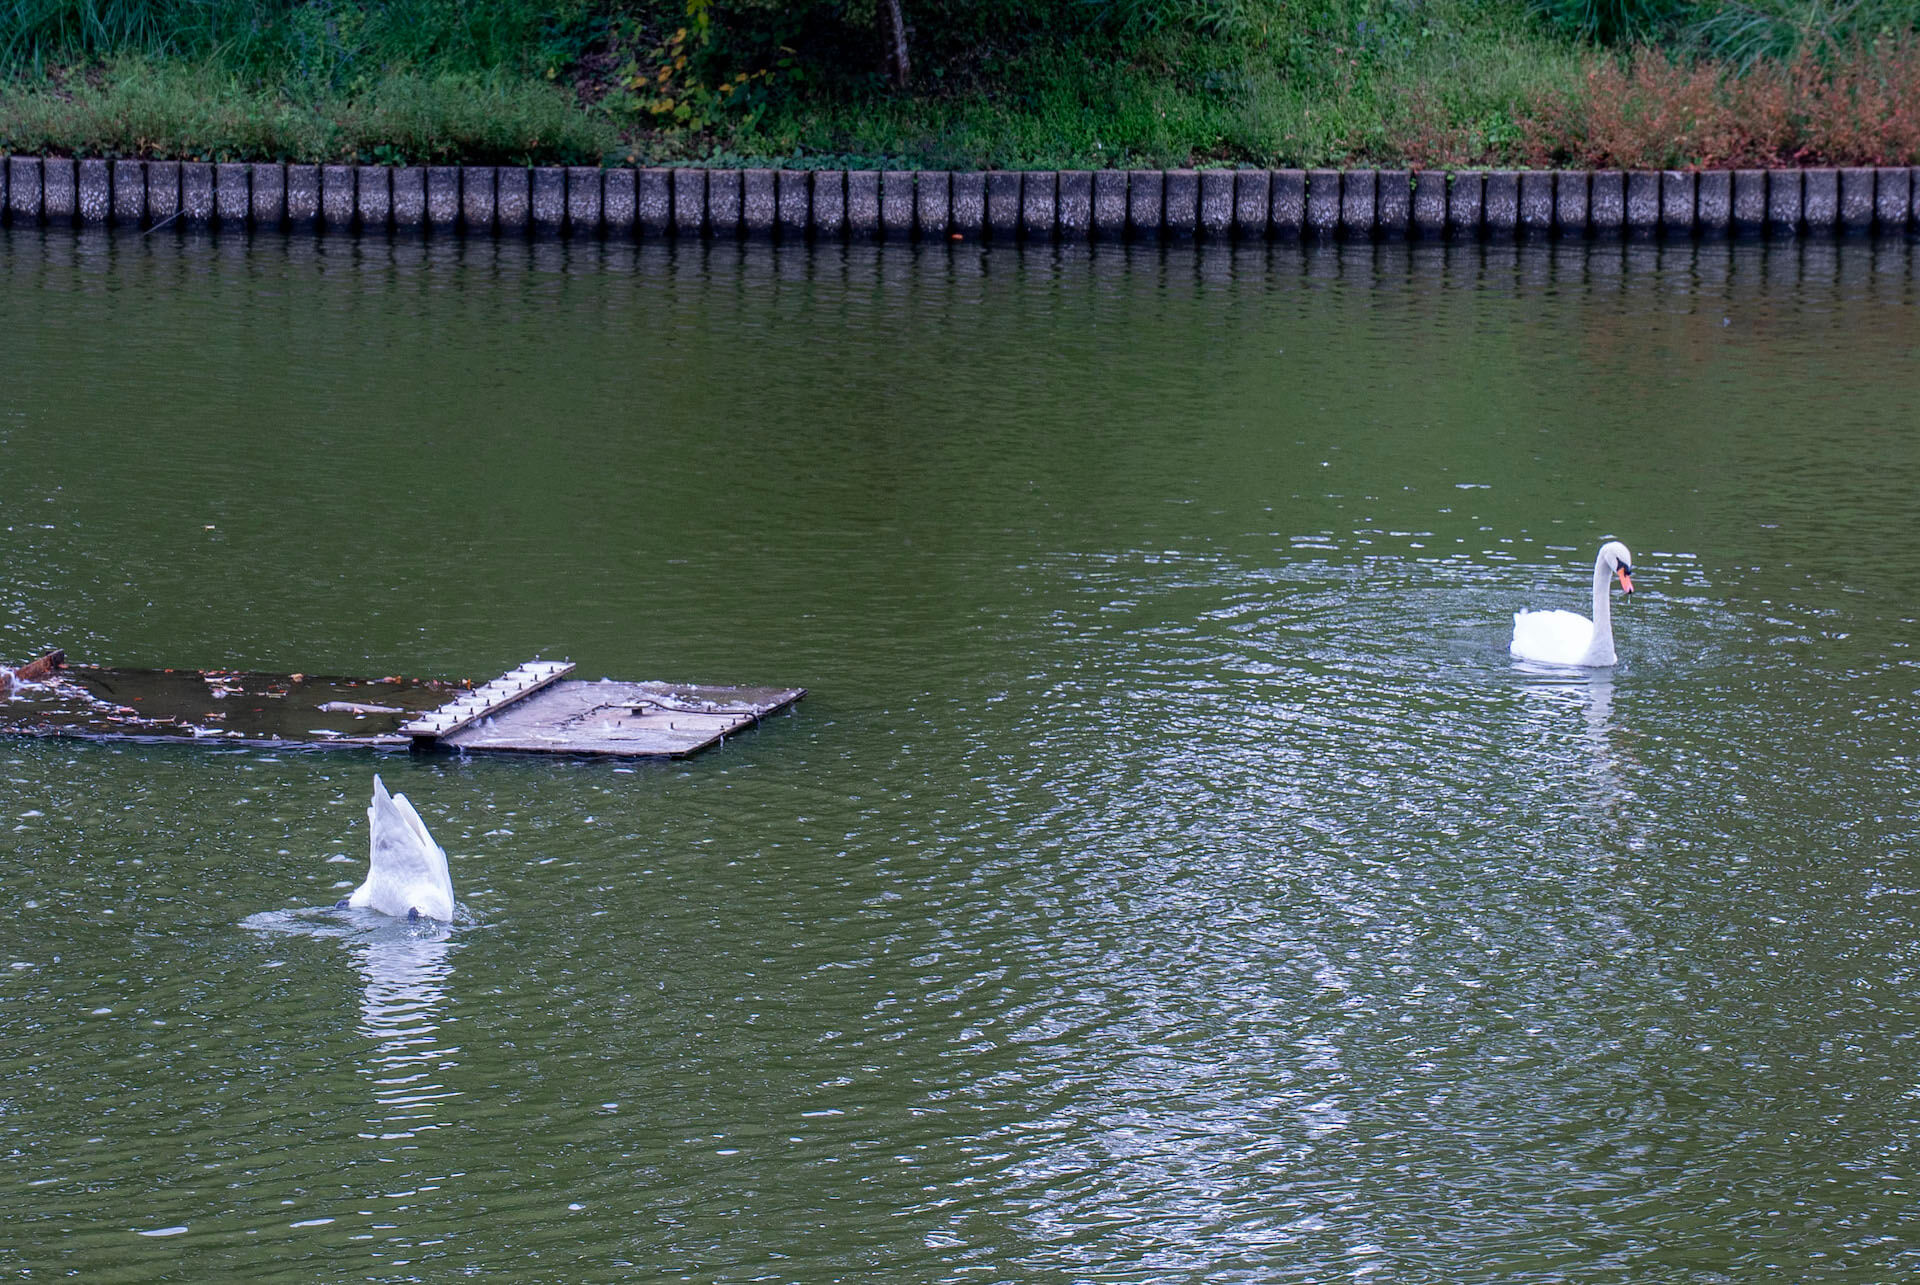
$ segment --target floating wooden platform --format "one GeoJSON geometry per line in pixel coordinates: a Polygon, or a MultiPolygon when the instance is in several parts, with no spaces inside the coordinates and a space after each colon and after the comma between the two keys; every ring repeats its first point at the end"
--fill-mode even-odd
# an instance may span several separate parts
{"type": "Polygon", "coordinates": [[[573,665],[536,659],[482,686],[467,681],[401,678],[359,679],[214,670],[154,670],[62,665],[38,681],[15,684],[10,700],[0,693],[0,734],[263,748],[406,748],[481,753],[508,752],[670,758],[692,755],[797,702],[806,689],[641,682],[567,680],[573,665]]]}

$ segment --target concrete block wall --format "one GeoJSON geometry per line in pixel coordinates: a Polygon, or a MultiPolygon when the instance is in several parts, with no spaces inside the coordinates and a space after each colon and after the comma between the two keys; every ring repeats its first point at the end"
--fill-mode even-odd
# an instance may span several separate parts
{"type": "Polygon", "coordinates": [[[1303,240],[1786,237],[1920,233],[1920,167],[1868,167],[1722,171],[1181,170],[982,172],[434,166],[430,167],[174,162],[11,156],[0,158],[0,221],[16,226],[163,227],[549,238],[572,237],[923,241],[959,239],[1042,244],[1060,241],[1299,241],[1303,240]]]}

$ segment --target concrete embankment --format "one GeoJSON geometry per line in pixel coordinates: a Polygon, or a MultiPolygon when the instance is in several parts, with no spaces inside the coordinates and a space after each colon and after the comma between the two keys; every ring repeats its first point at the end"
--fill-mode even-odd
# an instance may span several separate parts
{"type": "Polygon", "coordinates": [[[0,166],[0,213],[10,225],[92,225],[481,235],[909,240],[1074,241],[1456,238],[1810,236],[1920,232],[1920,169],[1906,167],[1691,171],[1182,170],[981,172],[438,166],[422,167],[173,162],[10,156],[0,166]]]}

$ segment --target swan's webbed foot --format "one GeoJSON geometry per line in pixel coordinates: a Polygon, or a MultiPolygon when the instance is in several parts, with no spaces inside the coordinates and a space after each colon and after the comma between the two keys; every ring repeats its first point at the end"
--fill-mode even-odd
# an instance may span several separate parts
{"type": "Polygon", "coordinates": [[[409,922],[418,922],[422,917],[418,907],[410,907],[408,913],[409,922]]]}
{"type": "Polygon", "coordinates": [[[349,898],[343,897],[336,902],[334,908],[335,910],[348,908],[349,904],[349,898]]]}

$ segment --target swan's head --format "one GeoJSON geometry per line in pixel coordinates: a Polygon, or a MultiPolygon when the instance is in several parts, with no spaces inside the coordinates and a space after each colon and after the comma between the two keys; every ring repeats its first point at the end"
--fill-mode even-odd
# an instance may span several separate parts
{"type": "Polygon", "coordinates": [[[1610,541],[1602,546],[1599,555],[1599,563],[1618,578],[1625,595],[1630,597],[1634,591],[1631,577],[1633,572],[1631,552],[1626,546],[1618,541],[1610,541]]]}

